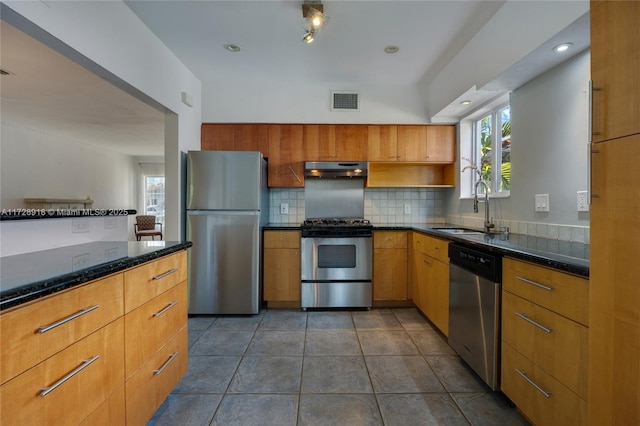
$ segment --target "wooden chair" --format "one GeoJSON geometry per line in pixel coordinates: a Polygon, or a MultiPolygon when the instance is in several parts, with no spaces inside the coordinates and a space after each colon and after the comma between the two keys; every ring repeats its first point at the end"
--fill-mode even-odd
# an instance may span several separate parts
{"type": "Polygon", "coordinates": [[[139,242],[143,236],[148,236],[152,237],[152,240],[155,240],[155,236],[159,236],[162,241],[162,224],[156,221],[156,216],[150,215],[137,215],[136,218],[136,222],[134,225],[136,238],[139,242]],[[159,231],[155,226],[159,225],[159,231]]]}

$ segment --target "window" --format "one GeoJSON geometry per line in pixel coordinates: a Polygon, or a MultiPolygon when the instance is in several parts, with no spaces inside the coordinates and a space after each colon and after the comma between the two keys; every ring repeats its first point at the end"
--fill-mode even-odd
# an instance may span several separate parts
{"type": "MultiPolygon", "coordinates": [[[[487,183],[490,193],[505,196],[509,195],[511,180],[511,126],[510,105],[503,105],[499,108],[484,112],[480,115],[464,121],[471,127],[469,135],[471,142],[461,149],[461,197],[473,196],[475,189],[475,184],[480,178],[487,183]]],[[[484,192],[483,188],[479,186],[479,191],[484,192]]]]}
{"type": "Polygon", "coordinates": [[[145,176],[145,187],[144,185],[145,195],[144,199],[145,201],[145,214],[156,216],[156,221],[164,225],[165,190],[165,180],[164,176],[145,176]]]}

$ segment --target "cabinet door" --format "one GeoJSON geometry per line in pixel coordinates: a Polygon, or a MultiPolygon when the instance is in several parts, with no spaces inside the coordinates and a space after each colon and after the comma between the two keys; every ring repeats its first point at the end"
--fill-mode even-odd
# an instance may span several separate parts
{"type": "Polygon", "coordinates": [[[336,141],[336,126],[331,124],[305,124],[303,132],[304,146],[304,157],[305,161],[337,161],[335,139],[336,141]]]}
{"type": "Polygon", "coordinates": [[[445,125],[431,125],[427,127],[427,161],[436,162],[447,162],[451,163],[455,162],[455,126],[445,125]]]}
{"type": "Polygon", "coordinates": [[[367,144],[368,154],[368,161],[395,161],[398,159],[397,146],[397,126],[393,125],[368,125],[367,136],[368,140],[367,144]]]}
{"type": "Polygon", "coordinates": [[[640,266],[637,256],[640,251],[640,239],[638,235],[638,213],[640,209],[640,169],[637,164],[640,153],[640,135],[628,137],[595,145],[592,157],[592,191],[594,196],[591,206],[591,258],[589,292],[589,418],[591,425],[616,424],[640,424],[640,378],[637,367],[640,356],[640,288],[639,284],[640,266]]]}
{"type": "Polygon", "coordinates": [[[426,257],[426,309],[425,314],[440,330],[446,336],[448,336],[449,308],[449,265],[430,257],[426,257]]]}
{"type": "Polygon", "coordinates": [[[339,161],[366,161],[368,157],[367,152],[367,144],[368,126],[364,125],[335,125],[335,141],[336,159],[339,161]]]}
{"type": "Polygon", "coordinates": [[[269,126],[269,148],[268,171],[268,180],[269,187],[304,187],[304,164],[303,133],[303,125],[298,125],[273,124],[269,126]]]}
{"type": "Polygon", "coordinates": [[[428,161],[427,142],[427,128],[423,125],[402,125],[397,127],[397,135],[398,157],[398,161],[417,162],[423,162],[428,161]]]}
{"type": "Polygon", "coordinates": [[[407,266],[407,249],[374,248],[374,255],[373,296],[374,300],[408,300],[407,266]]]}
{"type": "Polygon", "coordinates": [[[593,92],[593,126],[593,141],[601,141],[640,133],[640,61],[640,1],[591,1],[590,13],[591,27],[591,74],[593,85],[597,90],[593,92]]]}
{"type": "Polygon", "coordinates": [[[300,301],[301,283],[300,260],[300,249],[278,248],[270,248],[264,250],[264,299],[267,301],[300,301]]]}
{"type": "Polygon", "coordinates": [[[412,281],[411,290],[411,295],[413,303],[426,315],[428,300],[427,284],[428,274],[428,266],[430,262],[432,262],[431,258],[420,252],[414,250],[412,258],[412,270],[411,277],[412,281]]]}
{"type": "Polygon", "coordinates": [[[235,124],[225,124],[203,123],[201,127],[201,150],[234,150],[234,132],[235,124]]]}
{"type": "Polygon", "coordinates": [[[234,129],[234,150],[239,151],[261,151],[264,157],[268,157],[269,125],[267,124],[237,124],[234,129]]]}

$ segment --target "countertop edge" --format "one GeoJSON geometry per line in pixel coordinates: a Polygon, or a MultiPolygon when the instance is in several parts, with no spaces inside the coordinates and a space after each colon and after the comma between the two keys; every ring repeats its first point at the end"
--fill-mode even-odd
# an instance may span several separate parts
{"type": "Polygon", "coordinates": [[[65,290],[139,265],[189,248],[194,244],[189,241],[185,241],[147,253],[138,256],[120,259],[78,271],[53,277],[49,279],[32,283],[10,290],[3,294],[0,300],[0,312],[63,290],[65,290]]]}
{"type": "MultiPolygon", "coordinates": [[[[448,227],[448,225],[439,223],[431,225],[427,224],[413,225],[409,224],[403,225],[374,225],[374,231],[381,230],[401,231],[402,230],[418,232],[449,241],[463,244],[513,258],[526,261],[583,277],[588,279],[590,270],[587,260],[581,260],[575,257],[575,261],[568,260],[564,261],[545,255],[543,251],[535,251],[531,250],[501,247],[484,243],[460,236],[449,234],[439,231],[434,228],[448,227]]],[[[269,224],[263,229],[268,230],[298,230],[302,228],[298,225],[277,224],[269,224]]],[[[551,253],[549,255],[564,256],[559,254],[551,253]]],[[[451,225],[451,227],[456,227],[459,225],[451,225]]]]}
{"type": "Polygon", "coordinates": [[[65,218],[88,217],[115,216],[128,216],[137,214],[137,210],[133,209],[47,209],[19,208],[13,209],[4,209],[0,215],[0,221],[32,220],[45,219],[60,219],[65,218]]]}

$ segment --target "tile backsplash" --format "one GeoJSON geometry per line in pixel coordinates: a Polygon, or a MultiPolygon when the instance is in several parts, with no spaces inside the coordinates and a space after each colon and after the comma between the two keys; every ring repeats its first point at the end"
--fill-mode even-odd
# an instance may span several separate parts
{"type": "MultiPolygon", "coordinates": [[[[364,193],[364,216],[375,225],[415,224],[435,222],[443,222],[444,218],[443,209],[443,202],[444,196],[441,189],[433,188],[365,188],[364,193]],[[409,207],[405,213],[405,206],[409,207]]],[[[304,188],[271,188],[270,193],[270,223],[279,224],[301,224],[305,217],[304,188]],[[288,214],[282,214],[280,206],[284,203],[288,204],[288,214]]]]}
{"type": "MultiPolygon", "coordinates": [[[[370,220],[375,226],[390,225],[440,223],[448,223],[466,227],[482,229],[484,218],[482,214],[469,216],[459,215],[444,215],[444,204],[445,190],[438,188],[365,188],[364,195],[364,206],[365,218],[370,220]],[[407,213],[405,210],[406,205],[410,206],[407,213]]],[[[496,227],[508,227],[512,234],[529,235],[554,240],[590,244],[590,230],[588,226],[580,226],[495,219],[496,227]]],[[[296,225],[302,223],[305,217],[304,188],[272,188],[269,193],[270,201],[269,222],[273,224],[291,224],[296,225]],[[288,204],[288,214],[281,214],[280,207],[282,203],[288,204]]]]}

